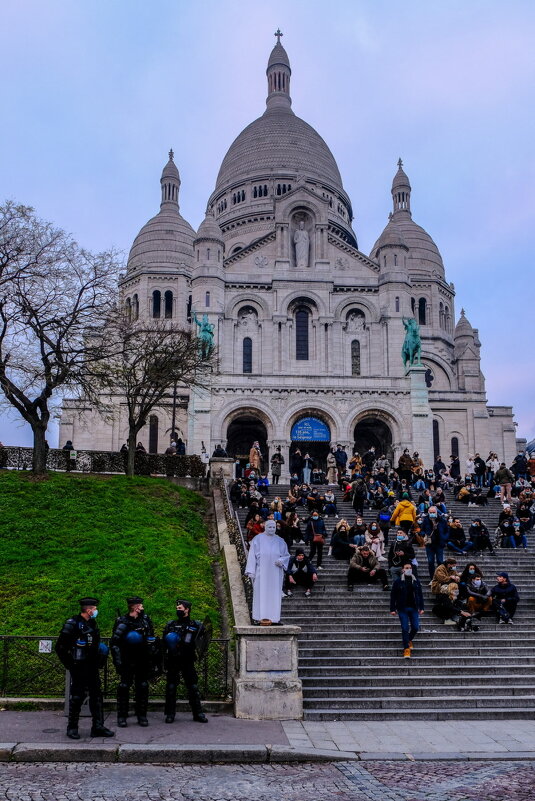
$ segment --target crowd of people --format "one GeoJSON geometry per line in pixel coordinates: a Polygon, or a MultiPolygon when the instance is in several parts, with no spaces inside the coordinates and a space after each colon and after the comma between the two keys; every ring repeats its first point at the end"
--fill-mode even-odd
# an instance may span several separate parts
{"type": "Polygon", "coordinates": [[[249,469],[229,487],[231,499],[238,508],[246,508],[245,530],[248,543],[265,530],[266,524],[284,541],[289,556],[282,584],[283,594],[291,598],[298,586],[304,587],[305,598],[311,596],[323,566],[324,553],[347,565],[347,589],[352,592],[355,585],[377,584],[391,593],[391,611],[399,617],[402,628],[405,658],[410,656],[423,604],[419,573],[421,554],[425,554],[435,616],[462,631],[476,631],[481,617],[492,616],[497,623],[512,624],[519,596],[506,571],[498,570],[495,581],[488,580],[474,560],[458,573],[456,556],[467,556],[473,560],[485,552],[496,558],[502,548],[528,549],[528,537],[535,520],[535,456],[519,453],[509,468],[491,452],[485,461],[477,453],[466,461],[466,470],[462,474],[458,457],[452,455],[448,468],[438,456],[432,469],[426,469],[418,453],[403,452],[395,469],[385,455],[370,448],[362,457],[355,452],[350,459],[340,445],[329,453],[326,472],[321,471],[307,453],[292,454],[290,490],[283,494],[271,486],[266,472],[249,469]],[[488,528],[477,511],[493,497],[499,497],[503,504],[495,527],[488,528]],[[453,498],[475,509],[467,530],[450,509],[453,498]],[[354,520],[340,519],[334,488],[338,486],[356,514],[354,520]],[[335,519],[334,529],[329,537],[325,523],[328,517],[335,519]],[[372,521],[364,522],[364,510],[374,513],[372,521]],[[313,482],[314,470],[324,478],[313,482]]]}

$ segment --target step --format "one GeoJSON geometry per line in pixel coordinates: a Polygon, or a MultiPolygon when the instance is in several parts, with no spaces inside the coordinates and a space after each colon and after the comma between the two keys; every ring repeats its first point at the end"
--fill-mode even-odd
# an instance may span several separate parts
{"type": "MultiPolygon", "coordinates": [[[[369,679],[371,686],[347,687],[326,687],[306,684],[306,695],[307,703],[314,699],[324,700],[329,699],[345,700],[358,703],[359,699],[371,699],[380,700],[389,699],[392,695],[392,684],[380,685],[371,684],[373,679],[369,679]]],[[[403,699],[428,698],[434,697],[443,698],[447,688],[443,681],[438,684],[430,684],[426,683],[421,686],[396,684],[396,690],[403,695],[403,699]]],[[[456,696],[459,697],[462,689],[462,696],[471,702],[476,697],[481,698],[489,696],[495,698],[494,689],[485,684],[471,684],[469,679],[463,684],[456,680],[455,687],[456,696]]],[[[496,688],[499,692],[501,697],[533,696],[534,689],[533,682],[529,681],[529,683],[505,686],[501,683],[496,688]]],[[[399,701],[399,693],[394,698],[399,701]]]]}
{"type": "Polygon", "coordinates": [[[464,721],[483,720],[533,720],[533,712],[532,708],[515,707],[468,708],[464,704],[459,707],[450,706],[449,708],[438,710],[432,706],[418,710],[397,708],[365,710],[353,709],[304,709],[304,720],[309,721],[354,721],[365,720],[381,721],[410,720],[447,721],[460,720],[464,721]]]}

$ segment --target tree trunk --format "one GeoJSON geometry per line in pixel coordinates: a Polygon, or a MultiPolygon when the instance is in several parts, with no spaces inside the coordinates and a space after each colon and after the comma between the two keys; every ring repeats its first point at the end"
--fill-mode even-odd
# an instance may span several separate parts
{"type": "Polygon", "coordinates": [[[39,425],[35,426],[32,426],[33,430],[34,438],[32,465],[32,470],[35,475],[45,475],[46,473],[47,448],[46,443],[46,427],[44,428],[39,425]]]}
{"type": "Polygon", "coordinates": [[[134,476],[135,472],[135,454],[137,434],[138,432],[135,430],[130,430],[128,437],[128,455],[127,462],[126,475],[130,477],[134,476]]]}

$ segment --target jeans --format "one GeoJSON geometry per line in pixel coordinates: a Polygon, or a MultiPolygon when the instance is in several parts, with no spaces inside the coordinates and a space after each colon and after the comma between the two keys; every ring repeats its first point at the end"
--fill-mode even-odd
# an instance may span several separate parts
{"type": "Polygon", "coordinates": [[[425,545],[428,564],[429,575],[432,580],[434,574],[435,568],[435,559],[436,561],[436,567],[442,564],[444,560],[444,547],[442,546],[437,547],[430,545],[425,545]]]}
{"type": "Polygon", "coordinates": [[[409,648],[409,641],[412,641],[415,637],[419,629],[419,610],[412,608],[406,608],[404,611],[398,610],[398,615],[401,627],[403,644],[404,649],[409,648]]]}
{"type": "Polygon", "coordinates": [[[312,469],[307,467],[303,469],[303,483],[308,484],[310,483],[311,470],[312,469]]]}
{"type": "MultiPolygon", "coordinates": [[[[518,547],[520,547],[520,543],[517,544],[518,541],[515,537],[515,536],[511,536],[507,539],[509,539],[510,547],[514,549],[518,547]]],[[[527,547],[527,538],[525,534],[521,535],[521,544],[524,549],[528,548],[527,547]]]]}
{"type": "Polygon", "coordinates": [[[477,487],[482,488],[483,486],[484,480],[484,476],[480,474],[476,474],[475,478],[475,482],[477,487]]]}

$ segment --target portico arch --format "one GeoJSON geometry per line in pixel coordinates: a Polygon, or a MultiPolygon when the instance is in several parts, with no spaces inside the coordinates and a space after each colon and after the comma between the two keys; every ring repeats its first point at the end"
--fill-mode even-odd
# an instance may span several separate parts
{"type": "Polygon", "coordinates": [[[262,469],[267,471],[269,462],[268,441],[270,431],[272,427],[271,422],[262,411],[250,407],[236,409],[227,416],[223,430],[226,430],[226,448],[228,455],[240,461],[240,465],[244,468],[247,463],[250,449],[254,441],[258,440],[262,456],[262,469]]]}
{"type": "Polygon", "coordinates": [[[391,462],[394,457],[393,443],[394,439],[393,427],[387,415],[376,410],[363,413],[355,423],[353,434],[354,444],[354,450],[362,455],[372,447],[374,447],[377,455],[384,454],[391,462]]]}

